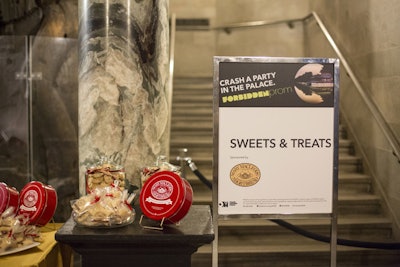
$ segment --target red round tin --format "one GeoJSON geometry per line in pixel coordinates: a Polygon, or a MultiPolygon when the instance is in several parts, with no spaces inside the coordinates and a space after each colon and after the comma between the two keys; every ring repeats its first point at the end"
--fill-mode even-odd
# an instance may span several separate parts
{"type": "Polygon", "coordinates": [[[192,188],[188,182],[177,174],[170,171],[159,171],[149,177],[144,184],[140,194],[140,206],[143,214],[150,219],[158,221],[164,220],[164,223],[177,223],[187,214],[192,204],[193,196],[192,188]]]}
{"type": "Polygon", "coordinates": [[[10,187],[6,184],[2,182],[1,184],[0,182],[0,214],[4,212],[7,208],[12,207],[14,207],[14,212],[16,213],[18,209],[19,205],[19,193],[14,187],[10,187]]]}
{"type": "Polygon", "coordinates": [[[25,187],[21,190],[20,197],[20,201],[19,214],[23,214],[29,217],[29,224],[33,225],[42,226],[46,225],[50,221],[54,214],[57,206],[57,194],[54,188],[50,186],[37,181],[33,181],[24,186],[25,187]]]}

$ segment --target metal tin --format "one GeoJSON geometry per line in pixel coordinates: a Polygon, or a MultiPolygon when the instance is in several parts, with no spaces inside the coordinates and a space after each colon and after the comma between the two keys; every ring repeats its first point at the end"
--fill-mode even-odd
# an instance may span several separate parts
{"type": "Polygon", "coordinates": [[[50,186],[37,181],[33,181],[24,186],[25,187],[21,190],[20,197],[20,203],[19,214],[24,214],[28,216],[29,220],[29,224],[33,225],[42,226],[46,225],[50,221],[54,214],[57,206],[57,194],[54,188],[50,186]]]}
{"type": "Polygon", "coordinates": [[[193,196],[193,192],[192,188],[188,182],[177,174],[171,171],[160,171],[152,175],[148,179],[144,184],[140,194],[140,206],[143,214],[147,217],[153,220],[159,221],[163,220],[166,223],[177,223],[187,214],[192,204],[193,196]]]}
{"type": "Polygon", "coordinates": [[[4,212],[7,208],[12,207],[14,207],[14,212],[16,213],[18,209],[19,205],[19,193],[14,187],[10,187],[6,184],[2,182],[1,184],[0,182],[0,214],[4,212]]]}

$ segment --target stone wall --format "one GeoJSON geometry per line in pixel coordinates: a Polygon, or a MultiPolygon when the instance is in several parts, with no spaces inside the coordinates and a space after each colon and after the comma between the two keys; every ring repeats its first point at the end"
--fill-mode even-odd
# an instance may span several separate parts
{"type": "MultiPolygon", "coordinates": [[[[176,31],[175,48],[175,56],[174,73],[175,77],[211,76],[212,74],[212,58],[215,54],[215,35],[213,31],[204,30],[198,31],[185,31],[176,31]]],[[[170,0],[170,14],[175,14],[177,19],[208,19],[211,25],[213,24],[216,16],[215,4],[216,0],[194,0],[190,1],[182,0],[170,0]]]]}
{"type": "Polygon", "coordinates": [[[272,22],[281,20],[302,18],[309,14],[309,0],[285,0],[279,1],[267,0],[253,0],[249,1],[233,0],[194,0],[189,2],[182,0],[170,0],[170,14],[174,13],[178,19],[193,19],[204,18],[209,19],[211,31],[178,31],[176,35],[175,60],[175,76],[206,76],[211,77],[213,73],[213,56],[285,56],[289,57],[300,56],[304,55],[303,36],[303,27],[296,23],[291,28],[286,23],[265,27],[235,29],[229,33],[217,28],[223,25],[259,20],[272,22]]]}
{"type": "MultiPolygon", "coordinates": [[[[333,36],[338,46],[341,50],[366,93],[370,97],[396,137],[400,138],[400,120],[398,116],[400,109],[399,85],[400,77],[400,67],[398,63],[400,58],[400,37],[398,33],[400,2],[395,0],[371,0],[367,1],[361,0],[352,1],[342,0],[312,0],[311,6],[319,15],[333,36]]],[[[382,194],[390,214],[392,214],[398,229],[400,225],[400,212],[398,208],[400,204],[400,165],[397,159],[393,155],[393,151],[376,122],[372,113],[368,110],[346,75],[341,74],[341,107],[343,116],[356,139],[360,148],[359,153],[363,153],[366,157],[366,165],[371,173],[376,179],[376,187],[382,194]]],[[[313,36],[309,36],[309,45],[314,47],[311,52],[315,55],[326,52],[328,46],[315,46],[315,40],[310,40],[313,36]]]]}

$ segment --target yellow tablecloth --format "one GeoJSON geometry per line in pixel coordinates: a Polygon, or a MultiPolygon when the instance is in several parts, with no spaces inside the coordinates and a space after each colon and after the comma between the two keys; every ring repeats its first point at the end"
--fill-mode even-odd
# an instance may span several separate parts
{"type": "Polygon", "coordinates": [[[63,267],[62,258],[60,248],[60,246],[57,242],[54,237],[56,232],[62,225],[57,223],[50,223],[45,226],[40,228],[40,231],[42,240],[38,246],[33,248],[12,254],[0,256],[0,266],[9,267],[63,267]]]}

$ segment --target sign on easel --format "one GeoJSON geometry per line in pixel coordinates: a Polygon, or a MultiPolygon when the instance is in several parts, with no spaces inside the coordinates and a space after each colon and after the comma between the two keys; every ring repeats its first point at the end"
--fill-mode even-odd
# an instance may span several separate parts
{"type": "Polygon", "coordinates": [[[214,158],[214,178],[217,182],[218,194],[218,215],[249,214],[332,214],[334,187],[337,182],[338,116],[338,71],[339,61],[334,59],[249,57],[214,57],[214,143],[216,151],[214,158]]]}

